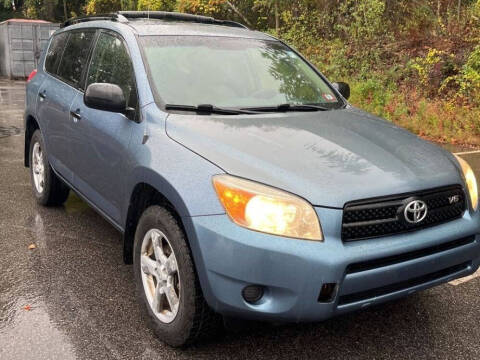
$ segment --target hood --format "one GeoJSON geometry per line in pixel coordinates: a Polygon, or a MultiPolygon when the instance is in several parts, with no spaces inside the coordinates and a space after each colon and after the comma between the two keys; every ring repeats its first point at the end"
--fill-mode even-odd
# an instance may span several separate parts
{"type": "Polygon", "coordinates": [[[285,190],[303,197],[314,205],[342,208],[346,202],[380,196],[397,194],[455,184],[461,184],[461,176],[450,153],[386,121],[353,108],[332,111],[229,116],[210,116],[169,114],[166,126],[168,136],[220,167],[229,174],[253,180],[285,190]]]}

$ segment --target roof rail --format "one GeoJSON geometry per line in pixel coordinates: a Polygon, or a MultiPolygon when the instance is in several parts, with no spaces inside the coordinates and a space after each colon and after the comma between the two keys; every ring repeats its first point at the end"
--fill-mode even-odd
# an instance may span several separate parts
{"type": "Polygon", "coordinates": [[[99,20],[106,20],[127,23],[129,19],[155,19],[169,21],[189,22],[219,25],[247,29],[249,28],[240,23],[228,20],[219,20],[211,17],[174,12],[156,11],[120,11],[113,13],[79,17],[70,19],[61,24],[61,28],[80,23],[99,20]]]}
{"type": "Polygon", "coordinates": [[[105,20],[123,22],[128,22],[128,20],[123,16],[117,13],[111,13],[107,14],[101,14],[86,16],[78,17],[69,19],[60,25],[60,28],[63,28],[72,25],[84,22],[94,21],[101,20],[105,20]]]}

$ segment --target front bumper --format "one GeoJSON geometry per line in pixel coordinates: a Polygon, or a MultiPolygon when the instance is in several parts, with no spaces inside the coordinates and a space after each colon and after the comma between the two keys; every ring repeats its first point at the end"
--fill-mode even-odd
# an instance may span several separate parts
{"type": "Polygon", "coordinates": [[[233,224],[226,215],[205,216],[189,218],[186,227],[205,299],[214,310],[224,315],[268,321],[316,321],[407,295],[475,272],[480,264],[480,217],[478,213],[472,215],[467,211],[461,219],[430,228],[409,233],[346,243],[342,242],[340,233],[342,217],[342,210],[316,208],[326,240],[322,242],[291,239],[251,231],[233,224]],[[266,290],[262,299],[254,304],[247,303],[242,297],[242,288],[252,284],[263,285],[266,290]],[[320,288],[327,283],[337,283],[332,302],[319,302],[320,288]]]}

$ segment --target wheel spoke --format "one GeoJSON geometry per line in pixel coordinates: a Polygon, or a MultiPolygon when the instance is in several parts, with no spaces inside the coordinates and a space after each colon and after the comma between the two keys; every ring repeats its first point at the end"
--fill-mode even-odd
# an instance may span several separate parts
{"type": "Polygon", "coordinates": [[[174,314],[179,303],[179,299],[175,289],[173,285],[169,284],[165,286],[164,291],[168,302],[171,310],[174,314]]]}
{"type": "Polygon", "coordinates": [[[156,259],[156,260],[162,264],[166,264],[167,258],[164,253],[163,250],[161,240],[162,240],[161,236],[157,232],[153,232],[152,235],[152,243],[156,259]]]}
{"type": "Polygon", "coordinates": [[[37,150],[35,154],[37,164],[41,164],[42,162],[40,150],[37,150]]]}
{"type": "Polygon", "coordinates": [[[153,296],[152,307],[155,312],[159,312],[161,311],[160,306],[161,302],[161,298],[164,291],[163,287],[158,283],[155,289],[153,296]]]}
{"type": "Polygon", "coordinates": [[[178,269],[176,260],[173,254],[173,252],[167,259],[165,264],[167,271],[168,274],[171,275],[177,272],[178,269]]]}
{"type": "Polygon", "coordinates": [[[142,255],[141,258],[141,267],[143,272],[150,275],[157,276],[157,265],[156,261],[152,259],[146,255],[142,255]]]}

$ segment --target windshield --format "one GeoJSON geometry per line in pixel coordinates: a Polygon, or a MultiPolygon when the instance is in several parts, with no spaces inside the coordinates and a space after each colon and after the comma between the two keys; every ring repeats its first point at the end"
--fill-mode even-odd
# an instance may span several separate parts
{"type": "Polygon", "coordinates": [[[283,104],[292,104],[296,105],[315,104],[330,108],[337,108],[343,104],[321,77],[303,60],[290,49],[278,41],[268,41],[253,39],[197,36],[144,36],[142,40],[146,61],[150,70],[151,78],[157,94],[165,104],[173,104],[195,106],[202,104],[209,104],[220,107],[241,108],[271,106],[283,104]]]}

